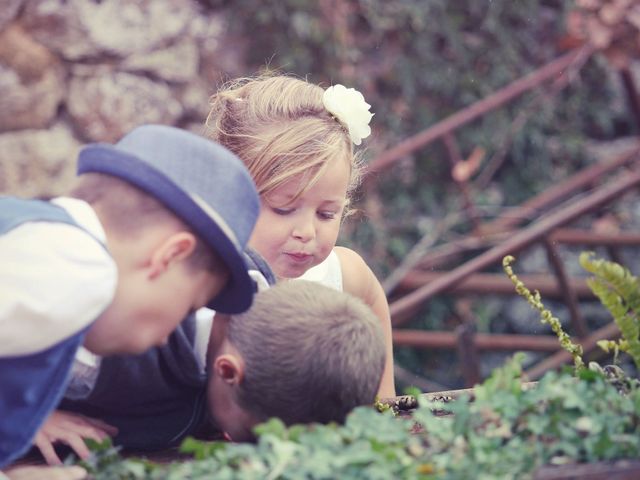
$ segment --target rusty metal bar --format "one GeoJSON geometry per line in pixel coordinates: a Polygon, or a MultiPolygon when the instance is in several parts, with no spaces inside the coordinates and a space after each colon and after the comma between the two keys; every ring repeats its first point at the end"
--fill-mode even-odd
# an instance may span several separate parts
{"type": "Polygon", "coordinates": [[[456,328],[457,344],[458,356],[464,380],[466,386],[472,386],[480,382],[481,378],[479,367],[480,362],[474,338],[475,334],[473,323],[465,321],[464,323],[456,328]]]}
{"type": "Polygon", "coordinates": [[[559,228],[550,233],[549,237],[552,242],[556,242],[564,244],[574,245],[597,246],[640,246],[640,233],[630,232],[623,232],[605,233],[593,232],[586,230],[566,228],[559,228]]]}
{"type": "Polygon", "coordinates": [[[438,391],[446,389],[442,385],[429,379],[423,377],[406,369],[395,362],[394,367],[394,377],[397,382],[409,386],[413,386],[424,392],[427,391],[438,391]]]}
{"type": "Polygon", "coordinates": [[[606,161],[600,162],[588,167],[573,175],[566,180],[546,190],[491,222],[485,223],[482,228],[483,233],[495,233],[511,228],[532,217],[540,211],[563,200],[580,191],[591,187],[606,174],[631,162],[637,160],[640,149],[640,142],[626,151],[615,157],[606,161]]]}
{"type": "Polygon", "coordinates": [[[640,128],[640,98],[635,83],[633,74],[628,67],[620,70],[620,74],[629,102],[630,109],[635,119],[637,128],[640,128]]]}
{"type": "Polygon", "coordinates": [[[483,235],[482,237],[470,236],[433,247],[423,258],[419,263],[418,266],[425,269],[432,268],[437,268],[450,261],[454,261],[460,254],[477,250],[483,250],[494,245],[509,235],[506,232],[495,235],[483,235]]]}
{"type": "Polygon", "coordinates": [[[502,88],[485,98],[459,111],[421,132],[401,142],[394,147],[384,152],[370,163],[366,171],[366,177],[370,177],[369,173],[382,171],[398,160],[423,147],[446,134],[499,107],[527,91],[558,75],[563,75],[578,57],[585,54],[590,55],[591,51],[580,48],[571,51],[555,60],[502,88]]]}
{"type": "Polygon", "coordinates": [[[606,249],[610,259],[610,260],[624,266],[624,262],[618,248],[614,246],[609,245],[606,249]]]}
{"type": "MultiPolygon", "coordinates": [[[[447,390],[423,393],[418,398],[423,399],[429,402],[438,401],[452,401],[458,399],[463,396],[468,396],[472,402],[475,398],[475,388],[467,388],[463,389],[447,390]]],[[[416,397],[408,395],[401,395],[401,396],[381,398],[380,402],[385,404],[392,405],[403,410],[410,410],[418,407],[416,397]]],[[[522,382],[521,385],[522,390],[525,391],[535,388],[539,382],[522,382]]]]}
{"type": "MultiPolygon", "coordinates": [[[[603,175],[616,168],[623,166],[631,160],[636,159],[636,155],[640,150],[640,143],[620,155],[608,161],[599,163],[573,176],[562,184],[535,197],[527,203],[531,207],[519,207],[524,209],[535,208],[541,208],[552,202],[558,201],[570,191],[580,188],[586,188],[603,175]],[[555,188],[557,193],[552,194],[555,188]]],[[[454,260],[461,254],[493,246],[509,234],[505,231],[479,235],[470,236],[432,248],[417,265],[423,268],[436,268],[454,260]]],[[[609,235],[598,233],[588,233],[583,231],[570,229],[558,229],[551,233],[553,241],[558,241],[562,243],[580,243],[586,245],[640,245],[640,235],[632,233],[622,233],[614,235],[609,235]]],[[[503,215],[493,222],[507,221],[507,215],[503,215]]],[[[512,223],[518,223],[523,218],[516,214],[512,223]]],[[[395,278],[394,283],[399,282],[395,278]]]]}
{"type": "MultiPolygon", "coordinates": [[[[512,282],[503,274],[475,273],[446,289],[443,293],[458,294],[489,294],[516,295],[515,289],[512,282]]],[[[529,289],[539,291],[544,298],[560,298],[561,294],[559,286],[555,277],[545,274],[523,274],[518,276],[529,289]]],[[[414,270],[408,273],[398,286],[396,292],[402,293],[408,290],[414,290],[449,274],[443,271],[435,272],[414,270]]],[[[568,281],[578,299],[595,299],[584,278],[575,278],[568,281]]]]}
{"type": "MultiPolygon", "coordinates": [[[[474,338],[475,347],[480,350],[504,350],[545,351],[550,352],[557,351],[560,347],[556,337],[549,335],[500,334],[475,333],[474,338]]],[[[394,346],[405,346],[438,349],[452,349],[456,347],[458,338],[457,333],[445,331],[432,331],[408,329],[393,329],[392,336],[394,346]]]]}
{"type": "MultiPolygon", "coordinates": [[[[394,287],[394,291],[401,292],[408,290],[414,290],[446,274],[447,272],[426,270],[440,267],[441,265],[449,263],[462,254],[491,247],[506,237],[506,232],[492,237],[467,237],[461,240],[457,240],[434,247],[422,259],[417,266],[425,271],[414,269],[407,272],[401,281],[394,287]]],[[[619,232],[610,234],[594,232],[580,229],[558,228],[549,234],[550,241],[568,245],[599,246],[613,247],[618,246],[640,246],[640,233],[630,232],[619,232]]],[[[485,274],[479,273],[471,276],[446,291],[450,293],[485,293],[512,294],[514,290],[511,282],[500,274],[485,274]]],[[[549,298],[557,298],[558,285],[548,275],[523,275],[521,280],[533,290],[539,290],[542,295],[549,298]]],[[[571,286],[579,299],[593,298],[591,291],[586,284],[583,279],[572,279],[571,286]]],[[[608,248],[612,260],[621,263],[619,255],[608,248]]]]}
{"type": "Polygon", "coordinates": [[[456,301],[454,307],[456,316],[460,319],[461,323],[456,329],[458,357],[465,384],[467,386],[472,386],[480,382],[481,378],[480,369],[480,361],[477,348],[475,344],[475,326],[476,320],[472,310],[472,303],[470,299],[461,298],[456,301]]]}
{"type": "MultiPolygon", "coordinates": [[[[454,259],[460,254],[493,246],[508,236],[507,231],[493,235],[484,235],[480,237],[472,236],[442,244],[431,249],[422,259],[418,266],[425,269],[438,267],[454,259]]],[[[567,228],[559,228],[550,233],[550,240],[564,244],[575,244],[587,246],[640,246],[640,233],[630,232],[618,232],[610,234],[567,228]]]]}
{"type": "Polygon", "coordinates": [[[498,262],[506,255],[515,254],[527,246],[537,241],[559,226],[567,224],[584,214],[614,199],[630,189],[640,185],[640,172],[633,171],[616,177],[610,183],[579,199],[562,209],[538,221],[526,228],[513,234],[509,239],[456,268],[444,276],[391,303],[390,310],[393,325],[399,325],[408,319],[403,314],[429,298],[443,291],[466,278],[471,274],[498,262]]]}
{"type": "Polygon", "coordinates": [[[636,480],[640,478],[640,461],[633,459],[627,459],[611,462],[604,462],[555,466],[544,466],[537,469],[534,474],[533,480],[574,480],[578,479],[583,480],[636,480]]]}
{"type": "MultiPolygon", "coordinates": [[[[536,365],[525,372],[526,377],[532,380],[536,380],[549,370],[556,369],[562,365],[573,361],[571,356],[566,350],[561,350],[540,362],[536,365]]],[[[614,339],[618,337],[620,333],[615,321],[597,330],[587,337],[580,341],[585,354],[596,348],[598,340],[609,339],[614,339]]]]}
{"type": "Polygon", "coordinates": [[[465,211],[467,215],[467,219],[472,223],[474,229],[480,228],[480,217],[474,204],[469,189],[468,181],[457,179],[453,174],[456,165],[463,161],[463,159],[452,132],[449,132],[444,135],[443,140],[448,154],[451,167],[453,181],[458,187],[462,195],[465,211]]]}
{"type": "MultiPolygon", "coordinates": [[[[424,258],[419,265],[424,268],[432,268],[437,267],[459,254],[494,244],[508,234],[503,229],[517,224],[524,220],[529,218],[535,213],[559,202],[580,190],[588,188],[604,175],[637,159],[640,152],[640,142],[612,159],[598,163],[579,172],[560,184],[546,190],[518,207],[510,209],[508,213],[502,215],[492,222],[486,223],[482,228],[483,234],[479,236],[471,236],[433,248],[424,258]]],[[[598,233],[587,233],[581,234],[579,230],[563,229],[557,229],[552,234],[552,240],[556,240],[562,243],[582,243],[586,245],[593,245],[614,244],[623,246],[640,244],[640,235],[628,233],[609,235],[598,233]]]]}
{"type": "Polygon", "coordinates": [[[557,248],[553,242],[549,241],[548,237],[544,237],[543,242],[547,252],[547,256],[556,274],[558,280],[558,284],[561,291],[565,303],[569,309],[570,319],[576,335],[582,338],[587,336],[589,332],[587,325],[580,313],[578,307],[577,296],[572,287],[565,269],[560,259],[560,256],[557,248]]]}

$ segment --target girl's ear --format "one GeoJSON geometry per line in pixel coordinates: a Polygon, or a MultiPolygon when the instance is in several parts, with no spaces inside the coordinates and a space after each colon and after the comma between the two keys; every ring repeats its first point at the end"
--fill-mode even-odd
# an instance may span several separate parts
{"type": "Polygon", "coordinates": [[[161,243],[155,247],[152,253],[149,264],[150,268],[149,273],[149,278],[153,279],[165,271],[173,264],[181,261],[189,257],[196,247],[197,241],[196,237],[191,233],[182,231],[170,235],[161,243]]]}
{"type": "Polygon", "coordinates": [[[244,373],[244,365],[241,359],[235,355],[226,353],[228,354],[222,354],[215,358],[213,365],[213,372],[224,382],[231,386],[238,386],[242,381],[244,373]]]}

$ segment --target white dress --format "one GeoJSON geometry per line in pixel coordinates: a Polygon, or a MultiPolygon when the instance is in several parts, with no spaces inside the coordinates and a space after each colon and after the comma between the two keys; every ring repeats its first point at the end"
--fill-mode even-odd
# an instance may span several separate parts
{"type": "Polygon", "coordinates": [[[343,291],[342,271],[340,259],[334,249],[324,261],[308,270],[304,274],[297,278],[317,282],[329,287],[333,288],[339,291],[343,291]]]}

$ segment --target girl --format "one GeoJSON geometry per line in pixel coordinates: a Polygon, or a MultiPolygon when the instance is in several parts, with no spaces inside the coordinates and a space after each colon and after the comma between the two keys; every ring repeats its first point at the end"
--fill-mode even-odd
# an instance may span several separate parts
{"type": "Polygon", "coordinates": [[[232,151],[243,160],[256,183],[261,200],[261,212],[249,244],[263,256],[280,280],[301,278],[319,281],[359,297],[372,308],[380,320],[385,334],[387,359],[384,373],[378,393],[380,397],[395,397],[391,327],[388,304],[383,289],[371,270],[355,251],[335,245],[342,219],[349,213],[349,201],[360,177],[361,165],[353,147],[370,134],[369,121],[373,115],[360,92],[337,85],[326,90],[302,80],[286,76],[271,76],[237,81],[222,89],[212,97],[210,114],[207,120],[207,135],[232,151]]]}

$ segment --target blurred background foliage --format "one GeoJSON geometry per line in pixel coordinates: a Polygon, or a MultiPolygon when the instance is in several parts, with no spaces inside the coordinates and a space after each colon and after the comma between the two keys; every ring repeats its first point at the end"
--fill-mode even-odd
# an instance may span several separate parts
{"type": "MultiPolygon", "coordinates": [[[[216,0],[201,0],[206,7],[229,10],[229,33],[245,40],[246,59],[254,72],[269,69],[292,73],[325,86],[338,82],[361,90],[375,113],[366,154],[371,159],[398,143],[564,54],[572,44],[566,33],[566,18],[574,3],[568,0],[216,0]]],[[[592,142],[602,142],[636,133],[617,74],[600,55],[595,55],[572,77],[567,88],[538,88],[454,132],[463,159],[475,151],[484,152],[482,163],[470,181],[470,195],[483,220],[488,220],[594,161],[587,148],[592,142]]],[[[373,189],[359,199],[363,215],[344,224],[340,242],[358,250],[382,279],[394,270],[420,238],[444,222],[448,225],[436,243],[446,242],[471,231],[472,225],[460,214],[463,204],[459,188],[453,183],[448,155],[441,142],[435,142],[375,177],[373,189]]],[[[409,327],[452,330],[450,299],[433,299],[409,327]]],[[[396,349],[396,361],[416,371],[426,368],[436,380],[451,384],[451,366],[441,376],[431,354],[407,349],[396,349]]],[[[476,302],[476,317],[481,319],[483,331],[492,329],[492,324],[501,323],[500,310],[488,302],[476,302]]],[[[455,363],[455,354],[448,353],[437,362],[455,363]]]]}
{"type": "MultiPolygon", "coordinates": [[[[272,69],[295,74],[326,86],[338,82],[361,90],[375,113],[367,154],[371,157],[562,55],[566,13],[573,3],[566,0],[402,0],[396,1],[374,0],[233,0],[208,0],[208,6],[232,9],[228,29],[246,40],[246,58],[253,71],[272,69]]],[[[571,85],[558,93],[533,91],[456,132],[456,139],[464,158],[477,146],[485,150],[485,162],[506,148],[502,166],[484,187],[473,192],[473,199],[489,217],[498,214],[502,206],[515,205],[592,161],[583,147],[589,139],[605,140],[630,133],[633,127],[613,75],[602,58],[594,56],[572,81],[571,85]]],[[[450,166],[441,144],[433,144],[375,179],[380,202],[378,218],[393,220],[375,222],[376,232],[358,222],[345,226],[344,242],[355,242],[381,275],[386,275],[436,220],[460,207],[459,191],[450,179],[450,166]],[[383,240],[384,248],[374,244],[383,240]]]]}

